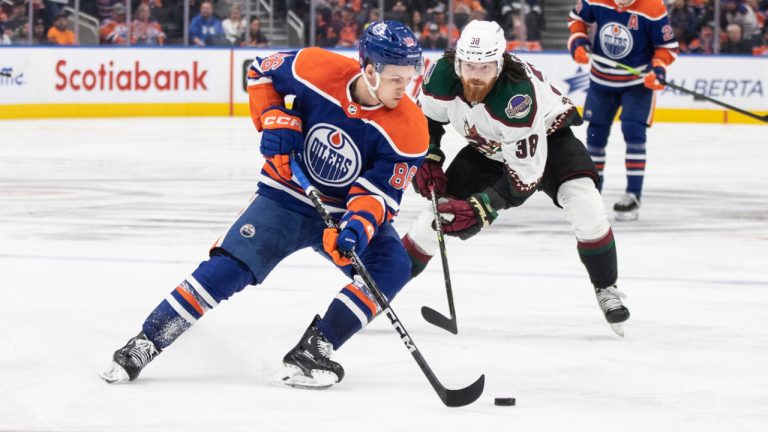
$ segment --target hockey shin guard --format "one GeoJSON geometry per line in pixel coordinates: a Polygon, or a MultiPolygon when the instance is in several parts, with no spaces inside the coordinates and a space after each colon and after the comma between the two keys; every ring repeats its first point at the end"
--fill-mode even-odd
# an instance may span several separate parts
{"type": "Polygon", "coordinates": [[[579,256],[587,271],[594,286],[600,288],[613,285],[617,278],[617,261],[615,244],[611,228],[607,218],[602,198],[596,189],[591,179],[584,177],[567,181],[561,185],[558,191],[558,201],[562,206],[577,239],[577,248],[579,256]]]}

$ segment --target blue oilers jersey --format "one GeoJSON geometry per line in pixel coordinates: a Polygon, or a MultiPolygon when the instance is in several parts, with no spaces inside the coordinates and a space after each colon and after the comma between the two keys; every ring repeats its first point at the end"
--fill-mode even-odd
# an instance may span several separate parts
{"type": "MultiPolygon", "coordinates": [[[[677,57],[678,45],[662,0],[638,0],[626,7],[619,6],[611,0],[578,0],[568,19],[571,35],[569,45],[574,38],[586,37],[588,25],[595,24],[595,32],[592,47],[594,53],[614,60],[640,70],[648,70],[659,62],[664,66],[669,65],[677,57]]],[[[643,84],[643,78],[632,74],[622,69],[610,67],[593,61],[591,71],[591,82],[610,88],[620,88],[643,84]]]]}
{"type": "MultiPolygon", "coordinates": [[[[265,58],[256,58],[248,73],[248,90],[251,97],[251,114],[258,129],[260,124],[258,117],[267,104],[281,103],[281,96],[295,95],[294,109],[301,113],[304,138],[304,152],[295,156],[313,186],[317,188],[330,212],[338,214],[346,211],[356,201],[355,209],[363,209],[375,215],[379,223],[392,219],[398,212],[402,196],[425,156],[429,141],[426,119],[414,102],[407,97],[403,98],[394,110],[381,105],[367,108],[353,101],[350,88],[355,79],[363,79],[359,64],[353,59],[318,48],[307,48],[298,51],[277,53],[265,58]]],[[[288,182],[279,176],[271,162],[267,160],[260,174],[258,193],[305,214],[316,215],[316,211],[295,178],[288,182]]]]}

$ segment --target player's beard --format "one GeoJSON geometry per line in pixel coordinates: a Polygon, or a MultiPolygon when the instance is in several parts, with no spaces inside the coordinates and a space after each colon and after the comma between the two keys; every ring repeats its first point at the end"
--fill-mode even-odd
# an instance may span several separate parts
{"type": "Polygon", "coordinates": [[[473,79],[466,80],[461,78],[464,96],[467,101],[473,103],[478,103],[484,101],[486,97],[496,82],[496,78],[491,79],[488,83],[481,80],[473,79]]]}

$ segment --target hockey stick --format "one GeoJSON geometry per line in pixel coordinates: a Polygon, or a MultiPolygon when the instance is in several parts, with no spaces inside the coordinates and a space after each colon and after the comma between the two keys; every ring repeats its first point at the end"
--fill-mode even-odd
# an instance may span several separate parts
{"type": "MultiPolygon", "coordinates": [[[[701,100],[708,101],[747,116],[764,122],[768,122],[768,115],[761,115],[739,108],[697,92],[688,89],[665,80],[658,80],[663,84],[673,89],[689,95],[693,96],[695,100],[701,100]]],[[[640,76],[644,76],[647,74],[642,71],[596,54],[590,54],[590,56],[593,60],[608,66],[624,69],[634,75],[640,76]]]]}
{"type": "Polygon", "coordinates": [[[454,334],[458,334],[457,324],[457,320],[455,311],[446,249],[444,236],[442,230],[439,213],[437,209],[437,199],[435,194],[434,185],[430,184],[429,186],[431,194],[433,212],[435,216],[435,225],[441,257],[445,284],[450,315],[450,319],[435,310],[426,306],[422,307],[421,312],[424,319],[430,323],[454,334]]]}
{"type": "MultiPolygon", "coordinates": [[[[484,375],[482,375],[470,386],[457,390],[449,389],[442,385],[433,372],[385,297],[380,290],[356,253],[352,251],[347,255],[355,270],[369,289],[401,339],[444,404],[449,407],[460,407],[470,404],[479,398],[484,388],[484,375]]],[[[338,228],[332,217],[320,199],[318,190],[312,186],[301,168],[295,159],[291,158],[290,165],[293,173],[318,212],[322,217],[327,227],[332,228],[338,228]]]]}

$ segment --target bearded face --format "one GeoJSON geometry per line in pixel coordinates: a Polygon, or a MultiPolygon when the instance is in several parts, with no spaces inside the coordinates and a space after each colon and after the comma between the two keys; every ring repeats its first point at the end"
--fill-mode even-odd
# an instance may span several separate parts
{"type": "Polygon", "coordinates": [[[473,103],[478,103],[484,101],[490,91],[494,85],[496,80],[495,77],[489,80],[485,81],[475,78],[466,79],[462,77],[461,79],[462,83],[464,96],[467,101],[473,103]]]}
{"type": "Polygon", "coordinates": [[[464,96],[467,101],[473,103],[483,102],[495,83],[497,78],[497,66],[495,62],[475,63],[462,61],[460,65],[460,73],[464,96]]]}

